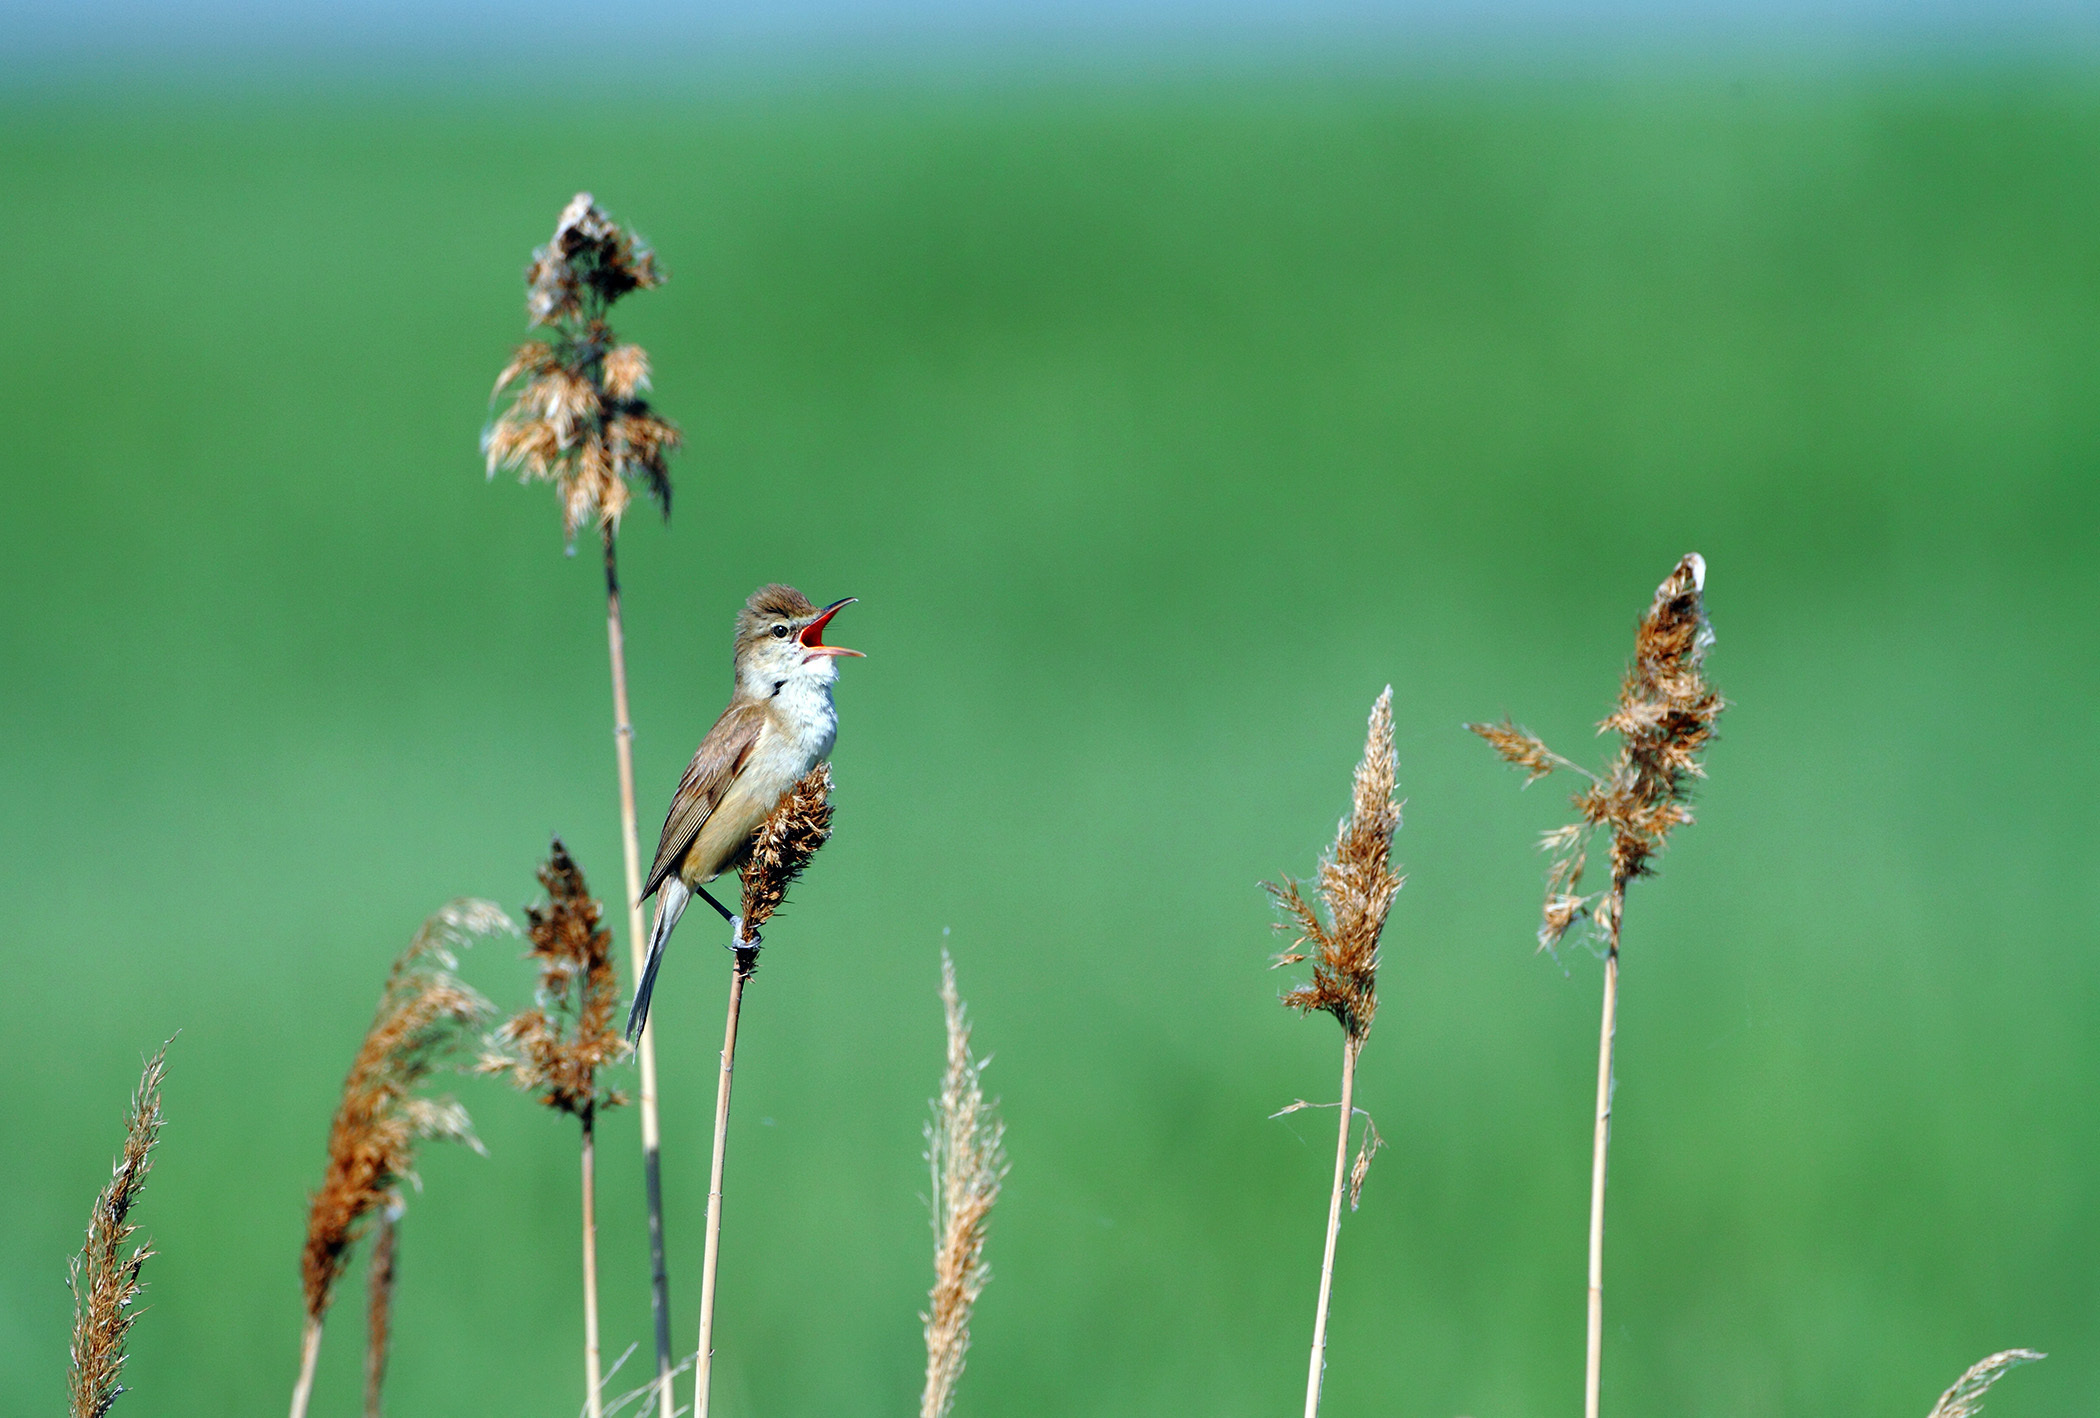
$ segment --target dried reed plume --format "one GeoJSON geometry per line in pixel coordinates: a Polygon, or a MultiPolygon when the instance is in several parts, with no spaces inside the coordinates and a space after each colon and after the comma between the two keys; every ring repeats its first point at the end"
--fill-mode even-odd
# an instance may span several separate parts
{"type": "Polygon", "coordinates": [[[631,500],[627,482],[639,479],[668,516],[671,494],[667,456],[680,445],[680,433],[640,396],[650,384],[649,361],[641,347],[619,342],[605,318],[610,306],[627,293],[662,283],[652,252],[598,209],[588,193],[579,193],[561,213],[551,242],[537,250],[527,272],[529,324],[549,331],[549,338],[521,344],[496,381],[494,398],[515,387],[513,403],[484,430],[482,444],[490,477],[501,468],[519,469],[524,479],[555,483],[568,538],[595,516],[609,537],[631,500]]]}
{"type": "Polygon", "coordinates": [[[1992,1354],[1971,1367],[1941,1397],[1927,1418],[1972,1418],[1981,1411],[1983,1398],[1992,1385],[2014,1366],[2046,1358],[2044,1353],[2026,1349],[2014,1349],[1992,1354]]]}
{"type": "Polygon", "coordinates": [[[465,1109],[452,1099],[423,1097],[418,1088],[492,1011],[487,1001],[452,975],[459,951],[490,932],[516,932],[512,921],[491,902],[460,899],[433,913],[392,967],[372,1023],[346,1077],[328,1139],[328,1162],[322,1185],[312,1196],[302,1266],[305,1319],[300,1373],[291,1399],[290,1418],[302,1418],[310,1397],[324,1318],[350,1254],[375,1210],[397,1216],[405,1204],[402,1183],[415,1184],[414,1159],[419,1141],[453,1139],[480,1150],[465,1109]]]}
{"type": "MultiPolygon", "coordinates": [[[[522,345],[497,381],[495,396],[516,384],[516,400],[484,431],[483,448],[491,477],[500,465],[519,468],[524,480],[552,480],[557,486],[566,535],[571,541],[586,519],[597,516],[602,550],[630,956],[637,980],[646,968],[646,935],[641,904],[642,877],[616,536],[633,478],[643,481],[668,518],[671,492],[667,457],[679,444],[679,433],[639,396],[649,385],[648,359],[640,347],[619,342],[605,321],[606,310],[625,293],[662,283],[652,253],[598,210],[588,193],[580,193],[562,213],[552,242],[537,251],[527,273],[529,322],[551,331],[551,338],[522,345]]],[[[653,1029],[645,1020],[637,1042],[638,1098],[651,1269],[651,1298],[661,1411],[674,1407],[667,1267],[663,1242],[660,1133],[653,1029]]]]}
{"type": "Polygon", "coordinates": [[[113,1164],[111,1181],[99,1195],[92,1211],[82,1252],[68,1267],[77,1309],[69,1374],[72,1418],[102,1418],[125,1390],[120,1382],[129,1331],[140,1313],[135,1307],[141,1288],[140,1275],[144,1262],[155,1254],[148,1242],[123,1251],[139,1229],[128,1219],[144,1188],[162,1123],[161,1098],[167,1047],[166,1043],[146,1062],[130,1104],[124,1145],[113,1164]]]}
{"type": "Polygon", "coordinates": [[[756,970],[760,949],[758,929],[783,903],[789,888],[832,834],[831,776],[828,764],[819,764],[782,799],[758,830],[739,867],[743,891],[742,914],[735,922],[732,940],[734,954],[718,1080],[703,1261],[699,1334],[696,1352],[693,1418],[708,1418],[728,1120],[742,996],[746,982],[756,970]]]}
{"type": "Polygon", "coordinates": [[[1392,871],[1389,848],[1402,816],[1394,796],[1396,770],[1389,685],[1372,706],[1364,756],[1354,774],[1351,811],[1340,823],[1334,845],[1320,862],[1317,887],[1326,911],[1325,920],[1304,897],[1296,880],[1264,885],[1298,932],[1291,948],[1276,959],[1279,967],[1311,960],[1314,978],[1283,995],[1282,1004],[1305,1012],[1321,1010],[1331,1013],[1345,1030],[1336,1160],[1310,1359],[1305,1414],[1317,1414],[1324,1371],[1327,1318],[1344,1188],[1354,1210],[1372,1156],[1381,1144],[1368,1119],[1356,1164],[1349,1166],[1348,1145],[1356,1110],[1353,1097],[1356,1066],[1376,1010],[1376,974],[1381,933],[1403,879],[1392,871]]]}
{"type": "Polygon", "coordinates": [[[1590,780],[1573,798],[1578,821],[1545,833],[1540,846],[1554,854],[1538,937],[1541,949],[1553,950],[1577,920],[1589,917],[1604,936],[1605,960],[1592,1167],[1585,1418],[1598,1418],[1601,1394],[1603,1224],[1620,943],[1626,887],[1638,877],[1652,874],[1651,862],[1674,827],[1693,821],[1686,803],[1694,783],[1705,775],[1699,757],[1710,743],[1725,700],[1703,679],[1702,660],[1713,639],[1703,605],[1704,558],[1690,553],[1664,579],[1637,629],[1634,661],[1624,676],[1617,704],[1597,729],[1619,735],[1620,752],[1601,776],[1581,768],[1511,721],[1465,726],[1488,741],[1507,762],[1527,771],[1527,784],[1564,767],[1590,780]],[[1602,893],[1579,892],[1592,842],[1598,829],[1609,829],[1610,884],[1602,893]]]}
{"type": "Polygon", "coordinates": [[[508,1076],[519,1089],[536,1094],[543,1106],[577,1117],[581,1130],[583,1257],[586,1393],[588,1418],[600,1418],[601,1390],[595,1234],[595,1119],[598,1111],[625,1103],[624,1095],[598,1084],[599,1069],[626,1056],[627,1044],[613,1023],[620,991],[611,959],[611,934],[600,927],[602,906],[590,893],[583,874],[557,837],[537,875],[549,898],[547,905],[528,908],[529,957],[541,965],[535,1004],[506,1022],[494,1035],[479,1067],[481,1072],[508,1076]]]}
{"type": "Polygon", "coordinates": [[[927,1350],[927,1367],[920,1418],[942,1418],[950,1412],[970,1342],[969,1322],[974,1305],[991,1276],[983,1256],[990,1214],[1009,1168],[1003,1145],[1003,1124],[983,1095],[980,1078],[987,1061],[972,1057],[967,1012],[958,992],[952,957],[943,949],[940,995],[946,1022],[947,1058],[941,1093],[933,1105],[934,1116],[925,1129],[932,1190],[935,1280],[922,1319],[927,1350]]]}

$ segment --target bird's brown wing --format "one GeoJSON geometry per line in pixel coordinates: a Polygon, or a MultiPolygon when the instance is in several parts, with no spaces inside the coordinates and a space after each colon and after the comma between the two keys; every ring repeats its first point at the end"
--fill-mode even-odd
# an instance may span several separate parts
{"type": "Polygon", "coordinates": [[[732,703],[709,731],[679,783],[664,824],[657,854],[641,895],[645,900],[672,874],[744,765],[758,740],[764,720],[764,706],[758,703],[732,703]]]}

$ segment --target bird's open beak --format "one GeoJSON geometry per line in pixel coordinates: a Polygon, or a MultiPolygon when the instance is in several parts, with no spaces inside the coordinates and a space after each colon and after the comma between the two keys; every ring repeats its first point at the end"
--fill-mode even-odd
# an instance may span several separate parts
{"type": "Polygon", "coordinates": [[[822,634],[826,625],[839,610],[858,599],[849,597],[840,600],[825,608],[814,621],[802,629],[798,636],[798,642],[812,655],[865,657],[863,652],[843,647],[824,644],[822,634]]]}

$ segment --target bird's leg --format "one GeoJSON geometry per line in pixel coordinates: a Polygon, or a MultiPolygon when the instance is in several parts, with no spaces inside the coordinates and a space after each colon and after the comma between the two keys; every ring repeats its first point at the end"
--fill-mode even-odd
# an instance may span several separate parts
{"type": "Polygon", "coordinates": [[[738,917],[724,906],[702,887],[696,885],[691,889],[698,895],[722,917],[725,922],[729,922],[735,925],[738,921],[738,917]]]}
{"type": "Polygon", "coordinates": [[[747,932],[743,917],[733,915],[730,919],[733,936],[730,948],[740,954],[747,952],[756,952],[763,942],[759,934],[755,929],[747,932]]]}

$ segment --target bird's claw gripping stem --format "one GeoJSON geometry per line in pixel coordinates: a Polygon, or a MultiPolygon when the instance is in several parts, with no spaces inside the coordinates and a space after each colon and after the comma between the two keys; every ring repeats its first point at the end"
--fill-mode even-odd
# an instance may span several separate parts
{"type": "Polygon", "coordinates": [[[728,948],[737,951],[758,949],[762,943],[761,935],[755,930],[747,934],[744,921],[741,916],[731,916],[732,940],[728,948]]]}

